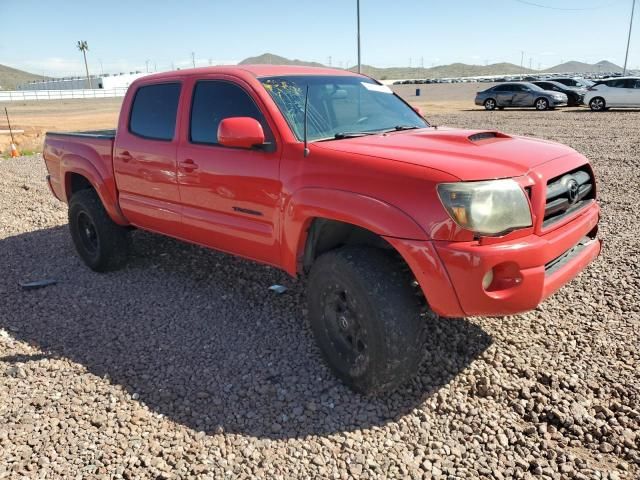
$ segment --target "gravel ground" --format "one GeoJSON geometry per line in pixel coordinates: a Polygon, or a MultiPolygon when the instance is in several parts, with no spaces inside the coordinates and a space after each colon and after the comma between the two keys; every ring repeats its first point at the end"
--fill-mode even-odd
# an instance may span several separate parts
{"type": "Polygon", "coordinates": [[[599,182],[605,252],[587,271],[533,312],[513,317],[434,321],[420,376],[399,392],[380,398],[359,397],[338,383],[324,366],[305,326],[303,286],[277,270],[141,232],[135,232],[135,255],[127,269],[106,275],[91,273],[75,255],[66,226],[66,208],[51,197],[43,180],[45,170],[39,156],[0,161],[0,478],[439,478],[532,478],[619,479],[640,477],[640,249],[637,207],[640,197],[640,112],[592,113],[568,110],[552,112],[515,111],[495,112],[472,111],[431,117],[438,125],[479,126],[566,142],[593,160],[599,182]],[[40,290],[22,291],[18,282],[54,277],[59,283],[40,290]],[[266,289],[277,282],[290,288],[279,297],[266,289]]]}

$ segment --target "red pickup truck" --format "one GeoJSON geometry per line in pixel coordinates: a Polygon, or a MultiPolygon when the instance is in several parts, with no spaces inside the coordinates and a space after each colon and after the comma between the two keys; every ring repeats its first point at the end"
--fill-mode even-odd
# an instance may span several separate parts
{"type": "Polygon", "coordinates": [[[127,257],[129,233],[133,226],[282,268],[292,276],[308,275],[309,322],[322,354],[337,376],[357,391],[372,392],[394,389],[417,372],[431,316],[507,315],[530,310],[579,273],[601,250],[597,234],[599,215],[593,171],[585,157],[560,144],[485,130],[461,130],[430,126],[419,113],[389,89],[370,78],[341,70],[260,65],[193,69],[146,76],[134,82],[125,96],[117,130],[73,133],[47,133],[44,150],[50,188],[57,198],[68,203],[70,233],[79,254],[90,268],[101,272],[121,266],[127,257]]]}

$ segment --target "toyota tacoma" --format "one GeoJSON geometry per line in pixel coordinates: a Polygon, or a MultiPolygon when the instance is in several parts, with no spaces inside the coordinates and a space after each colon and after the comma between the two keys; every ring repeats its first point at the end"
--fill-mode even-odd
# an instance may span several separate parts
{"type": "Polygon", "coordinates": [[[67,203],[70,234],[79,255],[91,270],[102,272],[122,267],[128,256],[131,229],[143,229],[280,268],[292,276],[306,276],[309,326],[329,367],[351,388],[366,393],[393,390],[416,374],[433,317],[507,316],[532,309],[569,281],[601,252],[597,234],[599,214],[594,173],[586,157],[561,144],[489,130],[466,130],[431,126],[420,114],[387,87],[370,78],[342,70],[285,66],[243,66],[190,69],[149,75],[136,80],[126,92],[116,130],[46,134],[44,149],[49,185],[55,197],[67,203]]]}

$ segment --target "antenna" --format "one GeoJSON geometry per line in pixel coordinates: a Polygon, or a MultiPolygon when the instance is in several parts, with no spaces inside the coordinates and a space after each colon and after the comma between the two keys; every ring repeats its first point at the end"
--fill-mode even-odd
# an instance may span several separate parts
{"type": "Polygon", "coordinates": [[[306,88],[303,118],[303,135],[304,147],[303,154],[305,158],[309,155],[310,151],[308,147],[307,132],[307,113],[309,89],[309,85],[307,83],[306,88]]]}

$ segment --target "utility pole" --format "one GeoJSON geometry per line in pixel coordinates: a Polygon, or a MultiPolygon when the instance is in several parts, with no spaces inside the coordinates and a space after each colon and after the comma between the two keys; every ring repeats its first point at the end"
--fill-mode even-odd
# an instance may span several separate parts
{"type": "Polygon", "coordinates": [[[147,59],[146,61],[145,59],[146,73],[149,73],[149,60],[147,59]]]}
{"type": "Polygon", "coordinates": [[[195,52],[191,52],[192,59],[192,63],[194,69],[195,67],[195,52]]]}
{"type": "Polygon", "coordinates": [[[357,2],[357,55],[358,59],[357,72],[361,74],[361,52],[360,29],[360,0],[356,0],[357,2]]]}
{"type": "Polygon", "coordinates": [[[530,57],[529,60],[529,70],[532,70],[532,57],[530,57]]]}
{"type": "Polygon", "coordinates": [[[522,65],[524,65],[523,61],[524,63],[524,51],[521,51],[521,68],[522,72],[524,70],[524,66],[522,65]]]}
{"type": "Polygon", "coordinates": [[[632,9],[630,19],[629,29],[628,36],[628,40],[627,42],[625,58],[623,70],[623,76],[626,75],[627,67],[628,55],[629,51],[630,41],[632,31],[633,19],[635,7],[636,0],[632,0],[632,9]]]}
{"type": "Polygon", "coordinates": [[[90,78],[86,56],[86,51],[89,49],[86,41],[78,41],[77,43],[77,47],[83,54],[86,72],[86,75],[88,83],[89,89],[92,89],[91,79],[90,78]]]}

